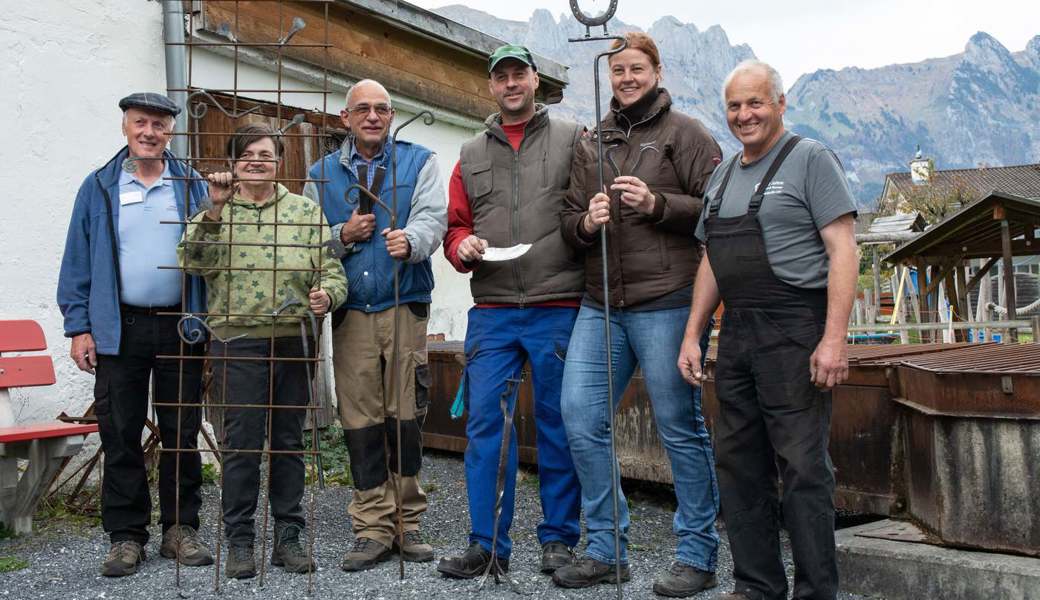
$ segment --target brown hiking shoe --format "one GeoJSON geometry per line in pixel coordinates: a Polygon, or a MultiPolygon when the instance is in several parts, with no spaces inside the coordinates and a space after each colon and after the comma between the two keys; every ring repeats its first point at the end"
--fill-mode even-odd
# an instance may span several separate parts
{"type": "MultiPolygon", "coordinates": [[[[571,564],[561,567],[554,572],[552,579],[557,586],[567,588],[583,588],[602,583],[615,583],[617,576],[617,566],[604,563],[589,557],[585,557],[571,564]]],[[[631,579],[630,569],[627,564],[622,564],[620,570],[621,582],[627,582],[631,579]]]]}
{"type": "Polygon", "coordinates": [[[302,529],[298,525],[275,522],[274,545],[272,550],[271,561],[272,565],[283,567],[285,571],[292,573],[307,573],[315,570],[315,565],[308,555],[300,540],[302,529]]]}
{"type": "Polygon", "coordinates": [[[113,542],[102,566],[101,574],[106,577],[121,577],[131,575],[138,571],[138,565],[146,559],[145,551],[140,543],[130,540],[113,542]]]}
{"type": "Polygon", "coordinates": [[[391,549],[370,538],[360,537],[355,540],[354,547],[345,556],[341,564],[341,569],[350,572],[370,569],[380,562],[388,560],[392,555],[391,549]]]}
{"type": "Polygon", "coordinates": [[[393,540],[392,547],[393,551],[400,552],[406,562],[428,562],[434,560],[434,552],[432,546],[425,541],[418,530],[412,530],[403,532],[403,548],[399,543],[399,538],[395,536],[393,540]]]}
{"type": "Polygon", "coordinates": [[[714,572],[704,571],[688,565],[675,561],[668,568],[658,576],[653,585],[653,591],[657,594],[669,597],[682,598],[692,596],[703,590],[712,588],[717,586],[717,580],[714,572]]]}
{"type": "Polygon", "coordinates": [[[195,529],[185,525],[178,525],[169,528],[163,535],[159,553],[163,558],[176,559],[182,564],[188,566],[202,566],[214,564],[213,556],[207,547],[201,542],[195,529]]]}
{"type": "Polygon", "coordinates": [[[543,545],[540,566],[541,573],[550,574],[562,567],[572,563],[575,559],[573,551],[562,541],[554,540],[543,545]]]}
{"type": "Polygon", "coordinates": [[[228,547],[228,552],[225,567],[225,573],[227,578],[232,579],[248,579],[256,576],[256,569],[253,546],[235,546],[233,545],[228,547]]]}
{"type": "MultiPolygon", "coordinates": [[[[461,579],[471,579],[482,575],[487,572],[491,559],[491,553],[485,549],[477,542],[472,542],[465,552],[460,556],[448,558],[442,557],[437,567],[438,571],[445,577],[461,579]]],[[[509,573],[509,559],[504,559],[496,556],[497,569],[501,573],[509,573]]]]}

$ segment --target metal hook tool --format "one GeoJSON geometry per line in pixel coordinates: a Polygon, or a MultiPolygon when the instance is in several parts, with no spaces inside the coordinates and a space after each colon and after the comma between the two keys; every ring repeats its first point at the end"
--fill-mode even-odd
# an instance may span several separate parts
{"type": "MultiPolygon", "coordinates": [[[[604,299],[603,303],[604,317],[604,334],[607,359],[607,379],[611,474],[612,496],[616,595],[619,600],[623,597],[621,578],[621,556],[619,518],[619,478],[616,449],[613,365],[611,354],[612,346],[607,228],[605,224],[600,229],[600,242],[602,262],[604,299]]],[[[571,43],[598,41],[615,41],[620,42],[617,48],[597,54],[594,60],[594,84],[596,124],[598,130],[602,122],[601,107],[600,60],[623,51],[628,46],[624,36],[613,36],[608,33],[607,24],[617,10],[617,0],[612,0],[604,14],[593,17],[585,14],[580,8],[577,0],[570,0],[570,6],[573,14],[577,20],[586,26],[585,37],[569,39],[571,43]],[[603,36],[592,36],[591,28],[597,26],[603,26],[603,36]]],[[[604,157],[602,135],[597,131],[596,135],[598,170],[598,191],[605,190],[604,157]]]]}
{"type": "Polygon", "coordinates": [[[506,385],[500,397],[500,406],[503,416],[503,428],[496,482],[496,498],[494,506],[493,530],[489,563],[477,585],[477,590],[483,589],[489,578],[493,577],[495,583],[500,584],[503,579],[510,585],[510,589],[517,594],[526,595],[517,582],[509,573],[500,568],[497,555],[497,542],[499,525],[504,497],[505,479],[505,474],[508,463],[510,445],[516,404],[522,379],[522,372],[520,378],[506,378],[506,385]]]}
{"type": "MultiPolygon", "coordinates": [[[[394,295],[392,337],[392,365],[390,375],[389,390],[394,398],[396,415],[396,436],[397,477],[394,481],[395,493],[395,507],[397,531],[397,541],[400,548],[404,546],[403,516],[401,500],[400,480],[403,466],[401,444],[402,439],[400,394],[398,392],[399,385],[396,365],[399,354],[399,324],[398,313],[400,306],[400,261],[393,261],[393,291],[394,295]]],[[[392,198],[389,206],[370,190],[359,184],[353,184],[346,190],[345,195],[354,189],[372,201],[373,205],[383,208],[389,214],[391,231],[397,229],[397,174],[396,143],[399,132],[421,117],[425,125],[432,125],[435,121],[434,115],[429,110],[423,110],[394,129],[391,144],[392,198]]],[[[405,572],[403,552],[398,552],[399,579],[403,581],[405,572]]],[[[384,394],[384,414],[386,414],[386,395],[384,394]]],[[[384,429],[384,443],[386,443],[386,433],[384,429]]]]}

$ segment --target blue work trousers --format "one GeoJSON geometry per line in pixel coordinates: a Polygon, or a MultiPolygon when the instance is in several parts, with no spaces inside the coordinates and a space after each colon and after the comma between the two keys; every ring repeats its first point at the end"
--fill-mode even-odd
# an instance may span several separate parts
{"type": "MultiPolygon", "coordinates": [[[[474,308],[469,311],[465,350],[467,361],[465,374],[468,446],[465,455],[465,471],[472,529],[469,539],[490,551],[493,537],[496,487],[504,425],[500,401],[508,379],[519,379],[524,364],[529,361],[533,394],[538,456],[539,489],[543,518],[537,529],[539,543],[561,541],[571,548],[579,542],[580,490],[560,411],[560,396],[565,357],[577,309],[564,307],[474,308]]],[[[497,555],[503,558],[510,557],[512,545],[509,532],[513,516],[518,457],[515,425],[510,438],[501,513],[498,521],[497,555]]],[[[517,397],[515,387],[509,397],[509,408],[515,413],[517,397]]]]}

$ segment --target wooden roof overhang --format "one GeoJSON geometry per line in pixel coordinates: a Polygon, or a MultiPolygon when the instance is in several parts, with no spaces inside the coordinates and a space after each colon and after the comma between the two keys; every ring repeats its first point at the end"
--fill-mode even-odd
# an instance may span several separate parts
{"type": "MultiPolygon", "coordinates": [[[[328,2],[289,1],[285,2],[241,2],[210,0],[195,5],[199,11],[194,18],[197,31],[209,38],[226,40],[228,31],[233,31],[242,49],[261,52],[277,67],[278,49],[271,45],[257,47],[250,42],[271,42],[283,36],[295,17],[302,17],[307,24],[280,51],[281,58],[297,61],[351,80],[374,79],[381,82],[391,93],[451,111],[480,122],[498,109],[488,89],[487,58],[494,49],[505,42],[400,0],[336,0],[328,2]]],[[[535,55],[541,83],[538,94],[539,102],[558,103],[568,82],[566,67],[547,58],[535,55]]],[[[228,47],[218,49],[228,53],[228,47]]]]}
{"type": "Polygon", "coordinates": [[[1036,239],[1036,231],[1040,226],[1040,199],[1031,199],[994,190],[982,199],[965,207],[898,248],[884,259],[891,264],[903,263],[918,258],[926,258],[930,263],[955,257],[965,259],[1002,257],[1002,223],[1006,220],[1011,240],[1011,255],[1016,256],[1040,255],[1040,246],[1036,239]]]}

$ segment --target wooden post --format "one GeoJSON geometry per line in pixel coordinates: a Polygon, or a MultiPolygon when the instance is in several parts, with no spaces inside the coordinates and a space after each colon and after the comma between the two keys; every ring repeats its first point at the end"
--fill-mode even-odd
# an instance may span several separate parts
{"type": "Polygon", "coordinates": [[[881,289],[880,266],[878,246],[874,244],[873,249],[873,254],[872,265],[874,290],[873,299],[873,305],[876,310],[876,314],[881,314],[881,289]]]}
{"type": "MultiPolygon", "coordinates": [[[[1005,290],[1005,297],[1007,312],[1007,319],[1012,320],[1017,319],[1016,297],[1011,242],[1010,228],[1007,219],[1003,218],[1001,222],[1002,264],[1003,277],[1005,290]]],[[[1008,331],[1009,342],[1017,342],[1017,328],[1010,328],[1008,331]]]]}
{"type": "MultiPolygon", "coordinates": [[[[919,322],[923,324],[931,321],[929,295],[926,290],[928,282],[927,274],[928,266],[923,257],[917,257],[918,285],[918,298],[920,309],[919,318],[919,322]]],[[[924,343],[929,343],[933,341],[933,332],[926,330],[922,330],[920,339],[924,343]]]]}
{"type": "MultiPolygon", "coordinates": [[[[951,308],[950,321],[966,321],[964,307],[966,303],[962,297],[962,291],[965,285],[959,280],[963,279],[963,269],[958,259],[957,265],[945,278],[943,285],[946,297],[951,308]]],[[[952,341],[961,342],[966,340],[966,330],[954,329],[952,341]]]]}

